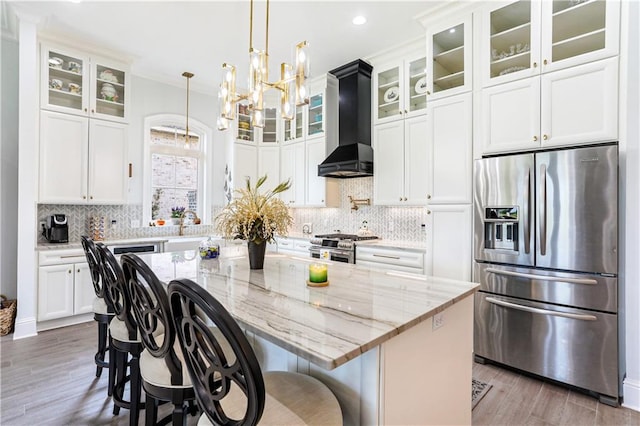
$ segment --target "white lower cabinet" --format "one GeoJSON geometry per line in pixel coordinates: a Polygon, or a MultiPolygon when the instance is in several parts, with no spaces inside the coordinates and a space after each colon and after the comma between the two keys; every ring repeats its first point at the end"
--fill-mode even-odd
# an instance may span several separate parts
{"type": "Polygon", "coordinates": [[[424,258],[425,254],[424,250],[381,247],[372,247],[364,245],[358,245],[356,248],[356,265],[379,269],[389,270],[422,274],[424,273],[424,258]]]}
{"type": "Polygon", "coordinates": [[[276,242],[277,252],[282,253],[290,254],[294,254],[298,255],[302,257],[310,257],[309,250],[311,244],[309,239],[303,239],[284,237],[277,237],[276,242]]]}
{"type": "Polygon", "coordinates": [[[471,277],[472,255],[472,205],[467,204],[463,205],[430,205],[428,209],[426,265],[426,275],[469,281],[471,277]]]}
{"type": "Polygon", "coordinates": [[[38,321],[43,321],[75,315],[92,312],[95,295],[91,278],[89,267],[87,263],[66,264],[43,266],[39,267],[38,298],[38,321]]]}
{"type": "Polygon", "coordinates": [[[618,58],[611,58],[487,88],[482,90],[482,129],[483,153],[496,153],[609,141],[617,140],[618,96],[618,58]]]}
{"type": "Polygon", "coordinates": [[[127,184],[128,126],[125,124],[42,110],[40,121],[40,162],[39,201],[45,203],[96,204],[122,204],[126,202],[127,184]]]}

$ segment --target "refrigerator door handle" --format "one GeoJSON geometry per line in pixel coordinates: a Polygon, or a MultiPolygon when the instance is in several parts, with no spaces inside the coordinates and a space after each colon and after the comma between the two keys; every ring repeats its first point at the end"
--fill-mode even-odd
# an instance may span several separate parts
{"type": "Polygon", "coordinates": [[[524,250],[527,255],[530,251],[530,219],[531,215],[530,208],[531,204],[530,195],[530,178],[531,170],[528,168],[525,176],[524,195],[524,216],[524,250]]]}
{"type": "Polygon", "coordinates": [[[550,276],[531,274],[512,271],[507,271],[499,269],[491,268],[486,268],[486,272],[493,273],[499,275],[511,276],[530,279],[546,281],[556,281],[575,284],[592,285],[597,285],[598,281],[594,279],[583,279],[566,277],[550,276]]]}
{"type": "Polygon", "coordinates": [[[542,256],[546,255],[547,225],[547,205],[546,174],[546,165],[541,163],[540,170],[540,189],[542,201],[539,215],[540,225],[539,229],[540,235],[540,253],[542,256]]]}
{"type": "Polygon", "coordinates": [[[587,321],[593,321],[597,320],[597,317],[592,315],[578,314],[554,311],[543,309],[526,306],[504,301],[490,297],[486,297],[485,300],[490,303],[508,308],[516,309],[527,312],[545,315],[548,315],[566,318],[587,321]]]}

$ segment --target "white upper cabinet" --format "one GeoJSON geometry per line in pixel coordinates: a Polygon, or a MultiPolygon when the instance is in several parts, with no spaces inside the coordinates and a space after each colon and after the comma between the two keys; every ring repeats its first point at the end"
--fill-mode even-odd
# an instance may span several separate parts
{"type": "Polygon", "coordinates": [[[328,178],[318,176],[318,166],[326,157],[326,148],[324,138],[317,138],[306,141],[306,167],[307,175],[306,179],[305,206],[328,207],[340,207],[340,191],[338,179],[328,178]]]}
{"type": "Polygon", "coordinates": [[[430,102],[427,111],[427,157],[425,169],[427,174],[427,197],[429,205],[438,204],[465,204],[472,203],[472,151],[473,147],[472,126],[472,95],[471,92],[430,102]]]}
{"type": "Polygon", "coordinates": [[[419,52],[407,58],[374,65],[373,86],[373,105],[374,123],[377,124],[424,114],[426,110],[427,94],[426,58],[423,52],[419,52]]]}
{"type": "MultiPolygon", "coordinates": [[[[429,101],[448,96],[471,90],[472,84],[472,30],[470,14],[466,19],[450,22],[440,25],[428,27],[427,38],[427,69],[426,88],[429,101]]],[[[422,81],[419,81],[416,91],[423,91],[422,81]]]]}
{"type": "Polygon", "coordinates": [[[619,2],[614,0],[522,1],[493,3],[482,15],[481,48],[482,79],[485,86],[497,84],[598,60],[618,54],[619,48],[619,2]]]}
{"type": "Polygon", "coordinates": [[[482,89],[482,129],[483,153],[494,153],[573,145],[617,140],[618,134],[618,61],[616,57],[573,67],[542,75],[482,89]]]}
{"type": "Polygon", "coordinates": [[[305,121],[306,116],[304,107],[296,107],[296,111],[292,120],[288,121],[283,121],[283,135],[284,133],[283,142],[286,143],[294,143],[304,141],[305,137],[305,133],[304,130],[306,126],[305,121]]]}
{"type": "Polygon", "coordinates": [[[40,168],[39,201],[51,203],[92,204],[122,204],[126,202],[127,185],[128,125],[100,120],[92,120],[82,117],[42,110],[40,120],[40,168]]]}
{"type": "Polygon", "coordinates": [[[375,205],[393,205],[404,206],[427,205],[427,187],[428,169],[426,165],[427,157],[427,120],[422,116],[374,126],[374,174],[373,181],[374,189],[373,196],[375,205]]]}
{"type": "Polygon", "coordinates": [[[128,102],[130,98],[130,76],[126,65],[88,54],[64,48],[59,48],[41,44],[41,108],[49,110],[113,121],[127,122],[129,111],[128,102]]]}
{"type": "Polygon", "coordinates": [[[281,146],[280,177],[281,181],[291,180],[291,188],[281,194],[281,199],[288,205],[294,207],[303,206],[305,202],[305,168],[306,164],[305,159],[305,142],[298,142],[300,143],[288,144],[281,146]]]}
{"type": "Polygon", "coordinates": [[[237,142],[252,143],[257,143],[257,129],[252,125],[251,118],[248,109],[250,108],[244,103],[237,102],[236,107],[235,134],[235,139],[237,142]]]}

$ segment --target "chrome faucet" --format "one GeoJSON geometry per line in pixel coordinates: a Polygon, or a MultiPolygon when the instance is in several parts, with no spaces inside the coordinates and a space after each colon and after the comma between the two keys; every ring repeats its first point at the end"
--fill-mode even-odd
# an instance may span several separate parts
{"type": "Polygon", "coordinates": [[[194,223],[196,223],[199,219],[196,212],[191,210],[185,210],[182,214],[180,218],[179,229],[179,236],[183,236],[184,220],[184,218],[187,213],[191,213],[194,217],[194,223]]]}

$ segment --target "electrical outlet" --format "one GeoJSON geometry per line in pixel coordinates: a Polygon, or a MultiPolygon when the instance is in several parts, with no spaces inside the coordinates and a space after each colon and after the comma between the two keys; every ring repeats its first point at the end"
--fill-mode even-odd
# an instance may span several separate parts
{"type": "Polygon", "coordinates": [[[440,328],[444,325],[444,316],[443,312],[440,312],[432,317],[432,330],[436,330],[440,328]]]}
{"type": "Polygon", "coordinates": [[[424,223],[420,225],[420,227],[421,233],[426,234],[426,223],[425,225],[424,223]]]}

